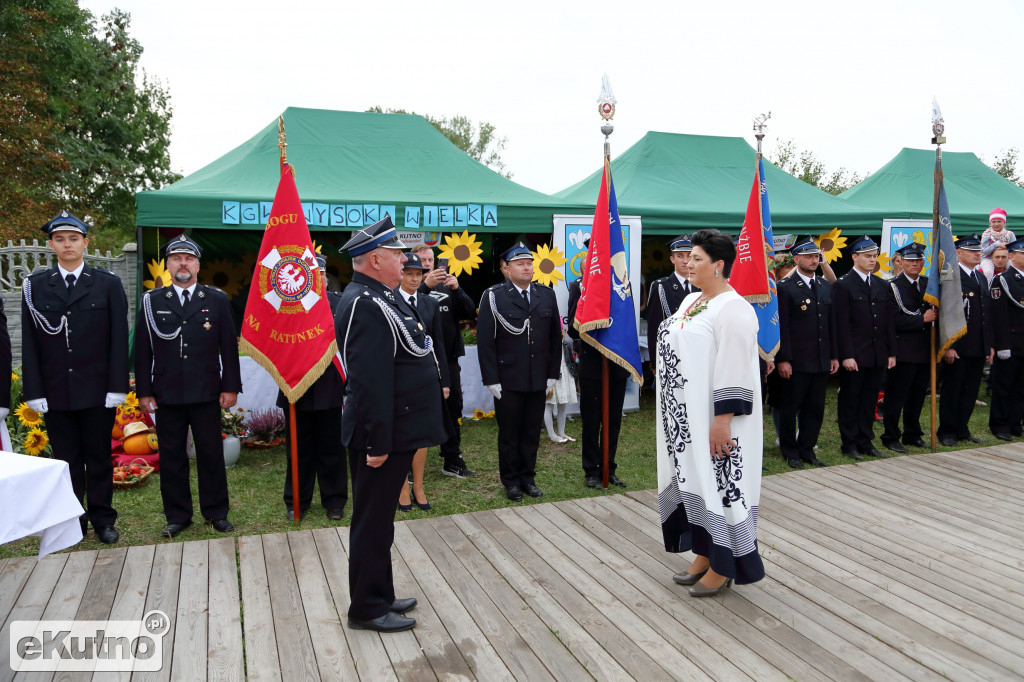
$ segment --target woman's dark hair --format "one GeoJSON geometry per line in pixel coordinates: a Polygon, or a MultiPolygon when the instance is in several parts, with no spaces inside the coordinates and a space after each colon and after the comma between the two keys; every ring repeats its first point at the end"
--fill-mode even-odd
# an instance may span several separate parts
{"type": "Polygon", "coordinates": [[[736,257],[736,248],[731,237],[714,229],[705,229],[695,232],[691,237],[691,246],[700,246],[708,255],[712,262],[724,261],[724,269],[723,276],[727,278],[730,276],[731,268],[736,257]]]}

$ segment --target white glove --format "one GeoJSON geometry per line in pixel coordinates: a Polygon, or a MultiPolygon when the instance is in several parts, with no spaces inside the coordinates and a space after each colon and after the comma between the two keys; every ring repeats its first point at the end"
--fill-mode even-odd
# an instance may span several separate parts
{"type": "Polygon", "coordinates": [[[1011,350],[1007,349],[1008,350],[1001,350],[997,351],[997,355],[998,359],[1002,360],[1006,360],[1010,359],[1011,355],[1011,350]]]}
{"type": "Polygon", "coordinates": [[[548,378],[546,386],[546,393],[551,393],[556,383],[557,379],[548,378]]]}
{"type": "Polygon", "coordinates": [[[501,384],[487,385],[486,387],[492,394],[496,400],[500,400],[502,391],[501,384]]]}
{"type": "Polygon", "coordinates": [[[122,404],[126,399],[126,394],[116,393],[107,393],[105,400],[105,408],[115,408],[122,404]]]}
{"type": "Polygon", "coordinates": [[[0,421],[2,421],[6,419],[10,412],[9,408],[1,407],[0,408],[0,421]]]}
{"type": "Polygon", "coordinates": [[[47,401],[44,397],[40,399],[28,400],[27,405],[33,410],[39,414],[45,414],[48,410],[48,406],[47,401]]]}

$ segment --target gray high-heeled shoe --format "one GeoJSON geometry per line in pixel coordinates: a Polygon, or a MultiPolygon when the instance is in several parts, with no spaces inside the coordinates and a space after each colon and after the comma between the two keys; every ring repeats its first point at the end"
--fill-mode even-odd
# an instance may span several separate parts
{"type": "Polygon", "coordinates": [[[698,582],[688,589],[691,597],[710,597],[717,596],[722,590],[730,587],[734,579],[729,578],[722,585],[716,588],[709,588],[698,582]]]}
{"type": "Polygon", "coordinates": [[[708,570],[707,568],[698,573],[681,573],[673,575],[673,581],[677,584],[685,586],[691,586],[695,584],[706,574],[708,570]]]}

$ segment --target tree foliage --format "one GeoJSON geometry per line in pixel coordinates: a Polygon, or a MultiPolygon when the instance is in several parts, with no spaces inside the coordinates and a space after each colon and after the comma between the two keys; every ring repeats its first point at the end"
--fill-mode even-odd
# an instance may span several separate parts
{"type": "MultiPolygon", "coordinates": [[[[509,172],[500,156],[507,142],[507,138],[495,136],[495,126],[487,122],[481,122],[475,126],[469,118],[459,115],[449,118],[445,117],[437,118],[427,115],[422,115],[425,119],[454,144],[474,159],[482,163],[507,178],[511,178],[513,173],[509,172]]],[[[384,109],[378,105],[366,110],[370,113],[416,114],[402,109],[384,109]]]]}
{"type": "Polygon", "coordinates": [[[74,0],[25,0],[0,6],[0,168],[0,209],[5,219],[0,228],[0,240],[39,236],[37,229],[63,207],[94,224],[90,247],[115,248],[135,236],[135,192],[160,187],[180,177],[170,171],[169,146],[171,109],[167,90],[138,69],[143,47],[129,34],[130,16],[116,9],[98,22],[74,0]]]}
{"type": "Polygon", "coordinates": [[[1024,181],[1021,180],[1017,170],[1017,163],[1019,159],[1019,151],[1017,147],[1011,147],[1000,152],[992,162],[987,164],[1000,175],[1017,185],[1024,187],[1024,181]]]}
{"type": "Polygon", "coordinates": [[[864,179],[856,173],[850,173],[845,167],[841,167],[837,170],[829,172],[823,163],[816,158],[811,150],[798,150],[792,140],[781,140],[773,152],[765,155],[767,159],[780,169],[807,183],[836,196],[849,189],[864,179]]]}

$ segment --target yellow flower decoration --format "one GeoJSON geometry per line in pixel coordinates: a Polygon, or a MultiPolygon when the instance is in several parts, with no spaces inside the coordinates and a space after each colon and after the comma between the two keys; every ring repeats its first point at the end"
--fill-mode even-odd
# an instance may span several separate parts
{"type": "Polygon", "coordinates": [[[480,420],[486,416],[486,412],[478,408],[474,410],[473,416],[474,420],[480,420]]]}
{"type": "Polygon", "coordinates": [[[133,409],[139,406],[139,402],[137,396],[135,392],[129,392],[126,396],[125,401],[121,404],[125,407],[129,409],[133,409]]]}
{"type": "Polygon", "coordinates": [[[536,252],[532,252],[534,269],[533,280],[546,286],[552,286],[565,279],[560,269],[568,260],[557,247],[549,248],[547,244],[541,244],[536,252]]]}
{"type": "Polygon", "coordinates": [[[39,425],[43,423],[41,415],[31,408],[26,403],[22,402],[15,410],[15,414],[23,425],[31,428],[39,425]]]}
{"type": "Polygon", "coordinates": [[[885,253],[879,253],[873,273],[874,274],[881,277],[886,274],[890,274],[892,271],[891,257],[885,253]]]}
{"type": "Polygon", "coordinates": [[[12,371],[11,378],[11,382],[16,382],[20,380],[20,378],[16,373],[12,371]]]}
{"type": "Polygon", "coordinates": [[[841,255],[841,250],[847,246],[847,237],[841,237],[841,231],[837,226],[829,232],[821,235],[814,240],[816,244],[824,255],[826,262],[831,263],[837,260],[841,255]]]}
{"type": "Polygon", "coordinates": [[[653,273],[662,273],[674,270],[674,266],[670,260],[671,252],[670,247],[659,240],[657,241],[650,241],[645,247],[642,253],[641,264],[642,272],[646,275],[653,273]]]}
{"type": "Polygon", "coordinates": [[[213,260],[202,265],[199,274],[199,279],[201,283],[214,286],[225,292],[231,300],[240,293],[241,289],[247,282],[251,274],[246,271],[241,265],[222,260],[213,260]]]}
{"type": "Polygon", "coordinates": [[[482,251],[482,242],[478,242],[475,235],[470,235],[467,230],[460,234],[452,234],[445,237],[445,244],[440,245],[439,257],[448,259],[448,272],[457,277],[464,272],[468,274],[484,263],[481,257],[482,251]]]}
{"type": "Polygon", "coordinates": [[[33,428],[26,436],[23,446],[25,454],[29,455],[36,456],[43,452],[48,444],[48,437],[45,431],[39,429],[33,428]]]}
{"type": "Polygon", "coordinates": [[[495,412],[496,411],[492,410],[488,412],[485,415],[486,418],[494,418],[495,416],[495,412]]]}
{"type": "Polygon", "coordinates": [[[165,267],[165,262],[162,258],[161,260],[154,259],[146,265],[153,279],[143,281],[144,288],[150,289],[170,286],[172,280],[170,272],[165,267]]]}
{"type": "Polygon", "coordinates": [[[461,427],[462,423],[462,417],[459,417],[458,419],[458,423],[461,427]]]}

